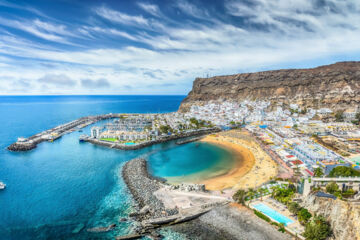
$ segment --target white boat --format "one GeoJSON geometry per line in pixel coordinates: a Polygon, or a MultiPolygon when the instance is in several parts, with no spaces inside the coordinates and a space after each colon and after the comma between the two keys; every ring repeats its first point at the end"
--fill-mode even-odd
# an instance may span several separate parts
{"type": "Polygon", "coordinates": [[[5,189],[6,186],[7,185],[2,182],[0,182],[0,190],[5,189]]]}

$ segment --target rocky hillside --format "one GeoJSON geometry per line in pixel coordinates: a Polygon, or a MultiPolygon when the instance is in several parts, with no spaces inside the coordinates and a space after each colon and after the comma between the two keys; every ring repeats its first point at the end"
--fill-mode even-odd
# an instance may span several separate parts
{"type": "Polygon", "coordinates": [[[183,101],[179,110],[183,112],[188,110],[192,104],[202,104],[211,100],[229,100],[240,101],[245,99],[252,100],[268,100],[274,103],[283,102],[286,104],[292,103],[296,103],[302,106],[315,108],[328,107],[334,110],[340,109],[344,110],[356,106],[360,103],[360,62],[341,62],[311,69],[291,69],[239,74],[224,76],[217,76],[209,78],[199,78],[195,79],[192,89],[188,95],[183,101]]]}
{"type": "Polygon", "coordinates": [[[307,197],[302,205],[310,211],[310,212],[322,215],[330,222],[333,231],[334,239],[344,240],[353,239],[360,239],[360,202],[354,203],[339,200],[335,200],[327,198],[321,198],[311,195],[307,197]]]}

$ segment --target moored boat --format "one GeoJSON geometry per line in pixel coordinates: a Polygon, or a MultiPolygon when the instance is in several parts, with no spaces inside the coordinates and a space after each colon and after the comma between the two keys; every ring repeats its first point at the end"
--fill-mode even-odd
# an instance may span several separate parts
{"type": "Polygon", "coordinates": [[[83,134],[79,136],[79,140],[80,142],[84,142],[88,137],[87,135],[83,134]]]}
{"type": "Polygon", "coordinates": [[[0,182],[0,190],[6,189],[5,188],[6,186],[7,185],[2,182],[0,182]]]}

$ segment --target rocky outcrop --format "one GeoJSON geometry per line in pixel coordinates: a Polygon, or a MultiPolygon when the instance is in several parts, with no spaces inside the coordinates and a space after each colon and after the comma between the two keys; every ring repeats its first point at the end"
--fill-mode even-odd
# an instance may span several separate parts
{"type": "Polygon", "coordinates": [[[217,100],[221,101],[226,100],[239,101],[247,99],[250,100],[268,100],[272,102],[296,103],[302,106],[315,108],[324,107],[328,107],[334,110],[340,109],[344,110],[356,106],[360,103],[360,62],[341,62],[311,69],[291,69],[238,74],[225,76],[217,76],[209,78],[199,78],[195,79],[192,89],[188,95],[183,101],[179,110],[183,112],[187,111],[192,104],[196,104],[201,105],[211,100],[217,100]]]}
{"type": "Polygon", "coordinates": [[[333,232],[334,238],[341,240],[356,239],[360,239],[360,202],[348,202],[340,200],[336,200],[329,198],[317,197],[313,195],[309,195],[303,202],[303,206],[309,210],[310,212],[322,215],[330,222],[333,232]]]}

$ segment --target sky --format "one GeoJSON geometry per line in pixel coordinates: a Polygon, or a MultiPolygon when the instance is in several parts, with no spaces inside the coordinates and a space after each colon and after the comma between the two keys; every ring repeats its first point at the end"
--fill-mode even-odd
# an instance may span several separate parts
{"type": "Polygon", "coordinates": [[[0,95],[103,94],[143,94],[186,95],[191,89],[193,80],[197,77],[202,77],[287,68],[305,68],[334,63],[340,61],[360,61],[360,0],[208,0],[128,0],[104,1],[96,0],[76,1],[70,0],[16,1],[0,0],[0,95]]]}

